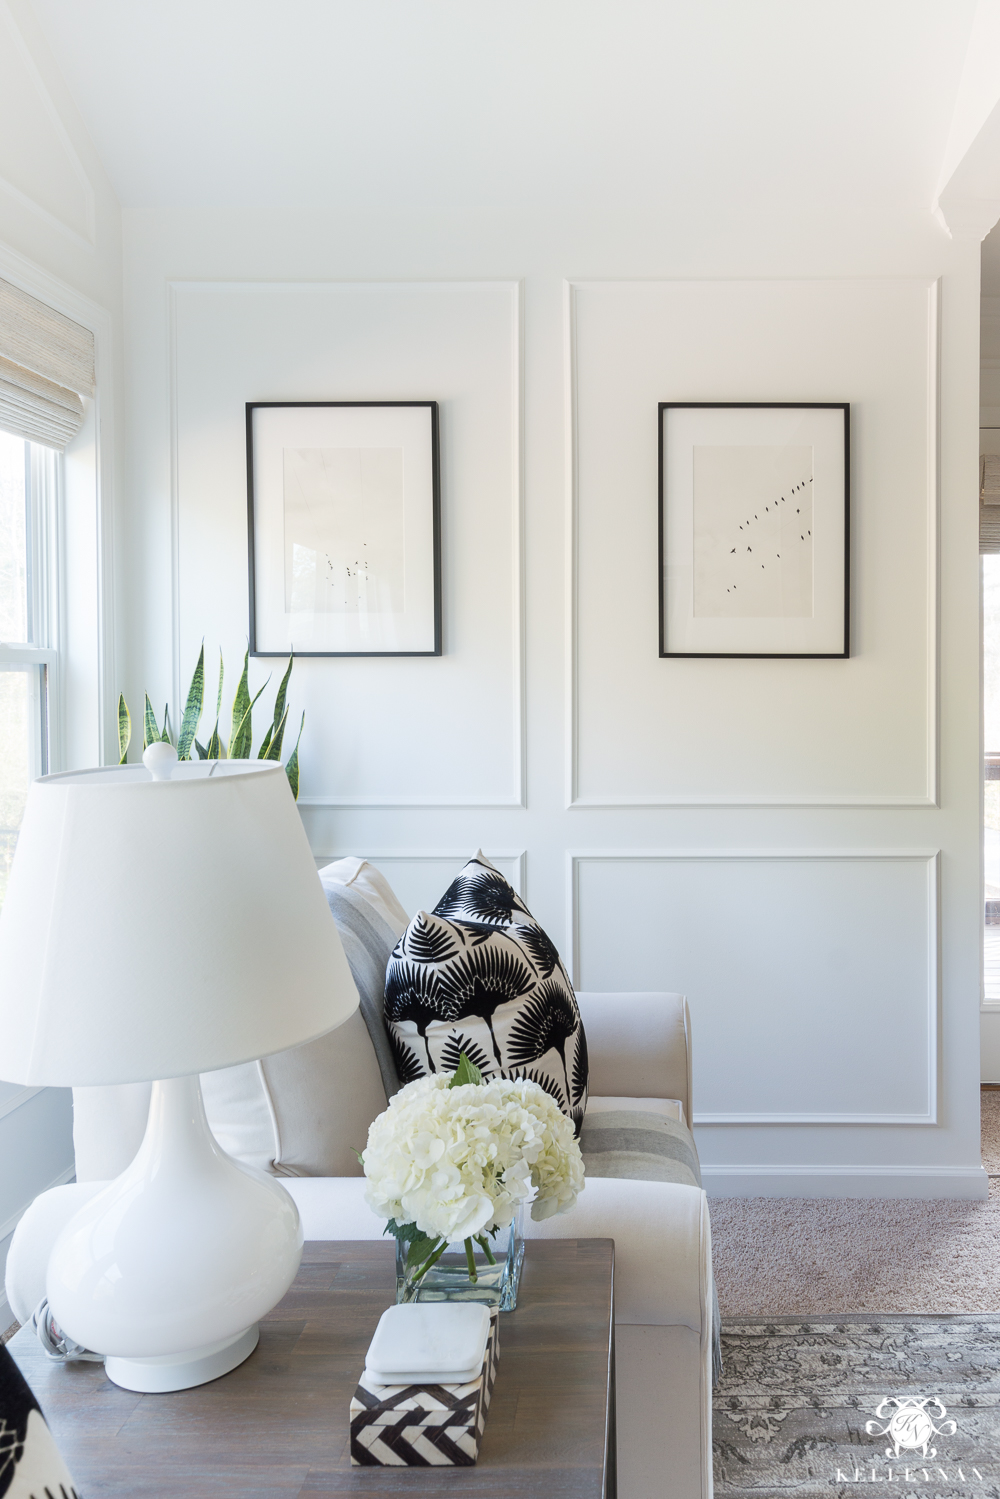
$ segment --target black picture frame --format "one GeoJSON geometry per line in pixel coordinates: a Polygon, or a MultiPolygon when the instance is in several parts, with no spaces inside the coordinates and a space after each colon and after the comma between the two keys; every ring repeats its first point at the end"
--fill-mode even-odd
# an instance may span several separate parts
{"type": "Polygon", "coordinates": [[[658,607],[659,657],[668,659],[848,659],[850,655],[850,402],[736,402],[668,401],[658,403],[658,607]],[[729,410],[840,411],[843,418],[843,632],[842,649],[834,651],[808,651],[720,650],[704,651],[668,649],[667,630],[667,581],[666,510],[668,502],[666,491],[666,413],[675,410],[729,410]]]}
{"type": "Polygon", "coordinates": [[[288,649],[265,649],[260,646],[257,616],[257,536],[254,464],[254,412],[261,410],[275,409],[354,408],[419,409],[428,411],[430,416],[431,507],[433,597],[433,648],[420,650],[308,650],[295,648],[295,657],[430,657],[443,655],[442,587],[440,421],[439,402],[431,400],[397,401],[360,401],[246,401],[247,530],[248,538],[249,627],[248,638],[250,655],[254,657],[283,657],[289,654],[288,649]]]}

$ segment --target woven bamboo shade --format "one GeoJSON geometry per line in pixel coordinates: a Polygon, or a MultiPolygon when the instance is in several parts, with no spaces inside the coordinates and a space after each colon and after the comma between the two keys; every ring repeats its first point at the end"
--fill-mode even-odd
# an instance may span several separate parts
{"type": "Polygon", "coordinates": [[[0,429],[61,451],[81,427],[84,416],[83,397],[93,395],[95,388],[94,333],[0,278],[0,429]]]}

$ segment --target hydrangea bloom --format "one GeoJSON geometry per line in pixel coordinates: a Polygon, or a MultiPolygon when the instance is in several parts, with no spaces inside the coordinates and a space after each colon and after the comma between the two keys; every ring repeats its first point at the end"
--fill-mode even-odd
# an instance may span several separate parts
{"type": "Polygon", "coordinates": [[[370,1127],[363,1163],[367,1180],[366,1201],[379,1216],[415,1225],[425,1235],[451,1242],[509,1226],[519,1203],[538,1189],[530,1210],[536,1221],[571,1209],[584,1185],[584,1166],[572,1122],[536,1082],[490,1077],[481,1082],[452,1086],[450,1073],[422,1077],[402,1088],[370,1127]]]}

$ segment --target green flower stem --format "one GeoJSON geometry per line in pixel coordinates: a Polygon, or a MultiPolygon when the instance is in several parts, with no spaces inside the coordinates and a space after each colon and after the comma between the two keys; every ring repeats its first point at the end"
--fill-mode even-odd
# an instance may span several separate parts
{"type": "Polygon", "coordinates": [[[484,1235],[476,1235],[476,1241],[486,1254],[489,1264],[495,1266],[497,1262],[487,1239],[484,1235]]]}
{"type": "Polygon", "coordinates": [[[469,1278],[472,1283],[476,1284],[478,1279],[472,1245],[472,1237],[464,1239],[464,1241],[469,1278]]]}
{"type": "Polygon", "coordinates": [[[447,1248],[447,1240],[442,1240],[431,1254],[423,1263],[414,1274],[412,1278],[414,1282],[418,1281],[440,1258],[447,1248]]]}

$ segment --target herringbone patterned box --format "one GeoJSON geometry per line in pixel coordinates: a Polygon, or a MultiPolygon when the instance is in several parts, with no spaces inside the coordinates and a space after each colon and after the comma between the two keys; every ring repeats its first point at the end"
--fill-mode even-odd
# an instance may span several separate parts
{"type": "Polygon", "coordinates": [[[490,1326],[482,1371],[472,1383],[394,1386],[366,1384],[364,1375],[351,1402],[351,1462],[357,1466],[468,1466],[476,1463],[499,1356],[498,1309],[491,1307],[490,1326]]]}

